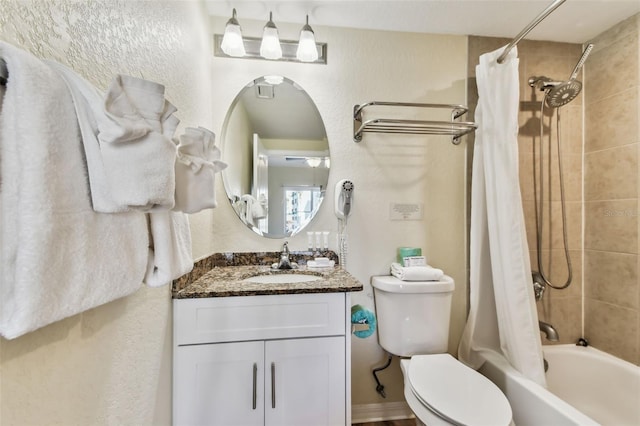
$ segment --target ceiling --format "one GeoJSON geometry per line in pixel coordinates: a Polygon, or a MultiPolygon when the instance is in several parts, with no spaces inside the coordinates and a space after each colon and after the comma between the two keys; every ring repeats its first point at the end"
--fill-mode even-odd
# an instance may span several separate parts
{"type": "MultiPolygon", "coordinates": [[[[341,1],[337,0],[293,0],[267,1],[245,0],[205,0],[209,14],[215,16],[230,17],[232,8],[236,8],[240,24],[245,19],[268,20],[269,11],[273,11],[274,22],[304,23],[304,15],[308,14],[310,26],[316,25],[441,34],[472,35],[513,38],[545,9],[553,1],[549,0],[391,0],[384,1],[360,0],[341,1]]],[[[528,35],[528,39],[584,43],[624,19],[640,12],[640,0],[567,0],[528,35]]]]}

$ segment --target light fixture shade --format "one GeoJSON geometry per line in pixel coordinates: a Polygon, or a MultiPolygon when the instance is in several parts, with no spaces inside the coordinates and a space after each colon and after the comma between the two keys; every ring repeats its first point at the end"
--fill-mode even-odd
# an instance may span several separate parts
{"type": "Polygon", "coordinates": [[[318,58],[318,53],[316,45],[314,32],[308,23],[308,14],[306,18],[306,23],[303,27],[300,33],[299,41],[297,50],[296,55],[297,59],[303,62],[315,62],[318,58]]]}
{"type": "Polygon", "coordinates": [[[284,77],[279,75],[265,75],[264,78],[265,82],[272,85],[278,85],[284,82],[284,77]]]}
{"type": "Polygon", "coordinates": [[[322,160],[320,158],[314,157],[309,157],[306,159],[307,165],[313,168],[317,168],[320,164],[322,160]]]}
{"type": "Polygon", "coordinates": [[[221,48],[225,54],[234,57],[240,57],[245,56],[246,53],[242,38],[240,26],[236,25],[228,24],[226,27],[223,39],[221,44],[221,48]]]}
{"type": "Polygon", "coordinates": [[[260,55],[266,59],[276,60],[282,58],[282,49],[280,45],[280,42],[277,28],[276,27],[272,20],[272,15],[270,11],[270,18],[267,24],[265,25],[260,49],[260,55]]]}
{"type": "Polygon", "coordinates": [[[225,54],[234,57],[240,57],[245,56],[246,53],[244,45],[240,26],[236,18],[236,11],[234,8],[231,19],[227,22],[222,42],[220,47],[225,54]]]}

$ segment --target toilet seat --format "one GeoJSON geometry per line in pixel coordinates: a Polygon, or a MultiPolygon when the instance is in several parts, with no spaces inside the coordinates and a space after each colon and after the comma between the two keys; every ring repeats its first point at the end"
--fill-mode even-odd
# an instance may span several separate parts
{"type": "Polygon", "coordinates": [[[407,375],[411,390],[418,400],[434,413],[448,422],[457,425],[509,425],[512,419],[512,411],[507,399],[497,386],[484,376],[463,364],[448,354],[434,354],[432,355],[419,355],[411,358],[407,375]]]}

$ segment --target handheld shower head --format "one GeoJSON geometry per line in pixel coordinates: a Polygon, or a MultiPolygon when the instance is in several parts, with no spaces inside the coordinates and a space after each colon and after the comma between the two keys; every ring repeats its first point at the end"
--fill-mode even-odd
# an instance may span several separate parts
{"type": "Polygon", "coordinates": [[[557,108],[567,104],[576,98],[582,90],[582,83],[576,79],[579,72],[593,48],[594,44],[589,44],[583,52],[581,57],[575,67],[568,81],[559,82],[543,76],[539,77],[532,77],[528,80],[530,86],[546,92],[545,97],[547,106],[557,108]]]}
{"type": "Polygon", "coordinates": [[[594,46],[594,44],[589,43],[583,52],[581,57],[575,67],[571,75],[569,80],[571,81],[576,79],[579,71],[581,69],[589,55],[594,46]]]}
{"type": "Polygon", "coordinates": [[[569,80],[569,81],[561,83],[552,87],[546,94],[546,102],[549,107],[557,108],[567,104],[576,98],[582,90],[582,82],[575,80],[569,80]]]}

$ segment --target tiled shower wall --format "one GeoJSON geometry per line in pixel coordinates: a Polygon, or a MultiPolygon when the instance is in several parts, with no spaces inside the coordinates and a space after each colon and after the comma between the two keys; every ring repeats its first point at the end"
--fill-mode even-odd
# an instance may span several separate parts
{"type": "MultiPolygon", "coordinates": [[[[564,290],[548,289],[543,298],[537,305],[539,318],[553,325],[559,333],[561,343],[575,342],[581,336],[582,320],[582,153],[582,99],[579,95],[575,100],[562,108],[560,129],[565,190],[568,246],[572,265],[573,277],[570,286],[564,290]]],[[[520,85],[519,137],[520,183],[532,269],[537,271],[536,225],[534,195],[534,160],[537,180],[541,169],[539,153],[542,93],[530,87],[527,80],[532,76],[546,76],[558,81],[567,80],[581,54],[581,45],[575,44],[523,40],[518,46],[520,85]]],[[[551,117],[549,108],[545,108],[543,117],[544,135],[542,161],[545,178],[543,185],[545,200],[551,195],[551,201],[544,204],[541,255],[543,270],[555,285],[565,284],[567,273],[561,223],[561,209],[558,170],[558,153],[555,148],[550,151],[548,141],[550,123],[553,130],[551,134],[555,147],[556,133],[555,117],[551,117]],[[552,167],[549,179],[549,163],[552,167]]],[[[475,67],[481,54],[505,46],[511,39],[479,37],[469,37],[469,104],[472,109],[477,103],[477,91],[475,77],[475,67]]],[[[550,344],[543,336],[543,344],[550,344]]]]}
{"type": "Polygon", "coordinates": [[[636,15],[616,25],[593,40],[595,47],[585,66],[585,145],[584,149],[585,181],[584,193],[585,203],[585,336],[595,347],[640,365],[640,283],[638,279],[639,249],[638,229],[639,221],[638,151],[640,146],[639,107],[640,74],[639,59],[639,39],[640,15],[636,15]]]}
{"type": "MultiPolygon", "coordinates": [[[[567,79],[582,52],[582,45],[523,40],[519,45],[521,94],[519,132],[520,182],[533,270],[538,270],[535,228],[534,171],[537,180],[541,170],[547,175],[551,157],[551,177],[544,182],[545,199],[550,193],[552,202],[545,205],[542,251],[543,269],[549,273],[554,284],[564,284],[567,272],[562,241],[561,210],[557,166],[558,158],[562,159],[565,185],[568,244],[573,270],[572,284],[565,290],[548,289],[538,306],[539,319],[550,323],[559,331],[560,343],[573,343],[583,334],[593,346],[640,366],[640,281],[637,274],[640,264],[640,220],[640,168],[638,162],[640,151],[640,15],[636,15],[614,26],[591,41],[596,45],[585,65],[583,93],[561,109],[560,129],[562,152],[559,157],[556,148],[555,118],[549,122],[549,109],[544,116],[544,136],[541,168],[537,151],[540,143],[540,104],[543,96],[528,86],[528,77],[545,75],[559,81],[567,79]],[[548,141],[550,124],[554,141],[550,153],[548,141]],[[584,213],[584,242],[582,230],[583,209],[584,213]],[[582,131],[584,127],[584,151],[582,131]]],[[[511,40],[485,37],[469,37],[469,103],[472,110],[477,103],[477,91],[474,77],[479,55],[506,45],[511,40]]]]}

